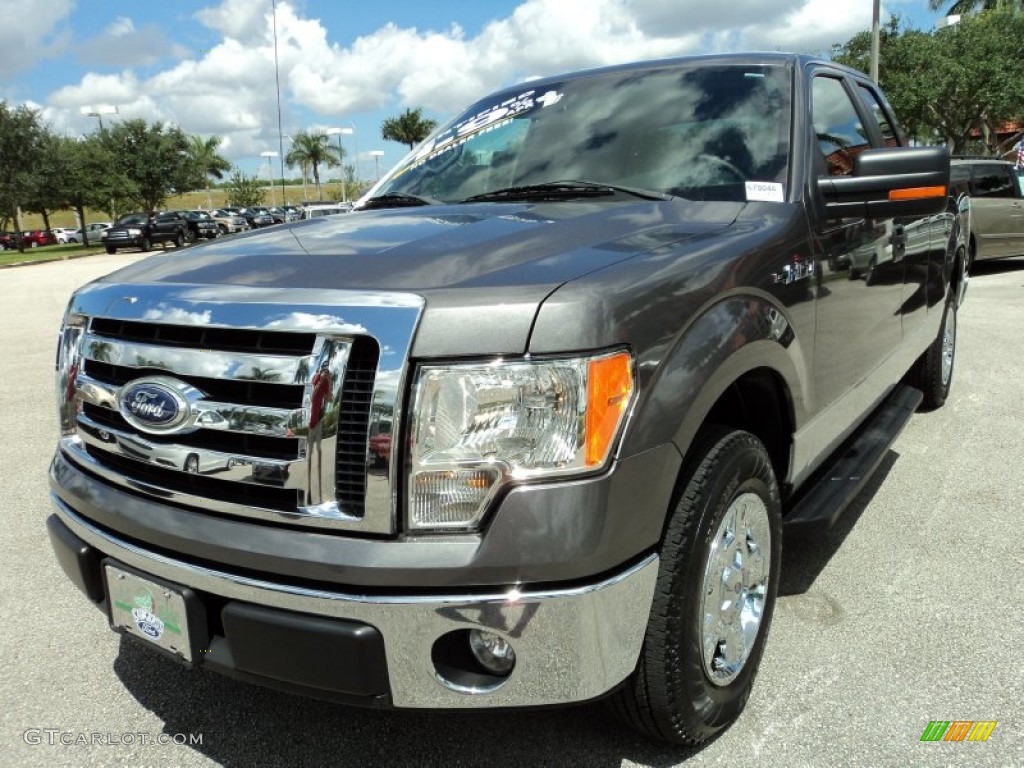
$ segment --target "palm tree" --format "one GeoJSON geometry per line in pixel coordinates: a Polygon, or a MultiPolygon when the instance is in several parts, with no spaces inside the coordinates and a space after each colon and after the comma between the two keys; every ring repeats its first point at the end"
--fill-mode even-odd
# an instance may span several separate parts
{"type": "Polygon", "coordinates": [[[407,109],[398,117],[385,119],[382,124],[382,139],[405,143],[411,149],[424,140],[437,125],[437,121],[422,116],[422,109],[418,107],[407,109]]]}
{"type": "Polygon", "coordinates": [[[210,190],[210,176],[220,180],[224,178],[224,173],[232,169],[230,162],[220,155],[217,151],[221,143],[221,138],[217,136],[211,136],[205,139],[198,135],[191,135],[188,150],[191,160],[202,171],[206,184],[208,208],[213,208],[210,190]]]}
{"type": "MultiPolygon", "coordinates": [[[[961,15],[970,13],[974,11],[981,11],[1001,9],[1021,10],[1021,0],[954,0],[946,11],[946,15],[961,15]]],[[[939,10],[949,0],[929,0],[929,8],[933,11],[939,10]]]]}
{"type": "Polygon", "coordinates": [[[344,153],[341,147],[331,144],[326,133],[319,131],[306,132],[301,131],[293,135],[291,148],[284,161],[290,166],[300,167],[304,169],[311,168],[317,189],[318,200],[322,200],[322,194],[319,170],[321,165],[331,168],[341,165],[344,153]]]}

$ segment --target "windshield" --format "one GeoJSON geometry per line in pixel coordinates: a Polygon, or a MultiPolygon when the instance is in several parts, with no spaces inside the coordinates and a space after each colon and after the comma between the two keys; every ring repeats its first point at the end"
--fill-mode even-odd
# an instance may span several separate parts
{"type": "Polygon", "coordinates": [[[791,75],[786,67],[705,63],[698,66],[618,72],[588,76],[497,95],[479,102],[434,133],[420,148],[396,167],[375,191],[373,195],[411,195],[430,200],[456,202],[497,190],[566,181],[581,181],[651,191],[700,200],[783,199],[789,156],[791,75]]]}

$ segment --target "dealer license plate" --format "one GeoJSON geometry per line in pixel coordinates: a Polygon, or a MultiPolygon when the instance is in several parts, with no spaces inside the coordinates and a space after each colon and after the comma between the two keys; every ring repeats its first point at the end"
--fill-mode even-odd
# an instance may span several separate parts
{"type": "Polygon", "coordinates": [[[179,655],[191,663],[192,657],[185,602],[183,596],[173,589],[150,581],[106,563],[105,576],[107,581],[112,625],[170,652],[179,655]]]}

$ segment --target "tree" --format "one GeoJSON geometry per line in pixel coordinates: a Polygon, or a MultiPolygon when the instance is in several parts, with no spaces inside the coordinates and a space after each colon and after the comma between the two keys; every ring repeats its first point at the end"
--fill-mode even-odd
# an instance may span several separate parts
{"type": "Polygon", "coordinates": [[[305,175],[306,169],[311,169],[317,189],[318,200],[322,200],[322,194],[319,170],[320,166],[324,165],[329,168],[336,167],[342,163],[344,154],[342,148],[331,143],[326,133],[322,132],[308,132],[302,131],[292,136],[292,146],[285,159],[287,165],[302,168],[305,175]]]}
{"type": "Polygon", "coordinates": [[[258,179],[254,176],[249,176],[235,168],[230,179],[225,186],[228,207],[244,208],[261,205],[264,199],[264,191],[258,179]]]}
{"type": "Polygon", "coordinates": [[[231,170],[231,163],[217,152],[222,140],[219,136],[211,136],[205,139],[197,135],[190,135],[188,152],[192,161],[203,175],[205,182],[207,197],[208,208],[213,208],[210,187],[210,176],[221,181],[224,177],[224,173],[231,170]]]}
{"type": "Polygon", "coordinates": [[[111,128],[102,130],[99,134],[100,140],[112,159],[114,170],[125,181],[124,188],[128,201],[149,214],[162,207],[168,196],[204,188],[205,181],[202,170],[195,165],[189,152],[190,141],[179,127],[155,123],[148,125],[141,119],[121,121],[111,128]]]}
{"type": "MultiPolygon", "coordinates": [[[[898,20],[891,21],[880,37],[879,79],[886,91],[897,115],[910,135],[927,142],[944,141],[955,154],[963,154],[975,143],[986,153],[1001,153],[998,135],[1001,126],[1024,115],[1024,95],[1018,87],[1019,51],[1024,49],[1024,14],[1001,10],[992,10],[965,17],[955,26],[930,32],[902,28],[898,20]]],[[[863,70],[870,45],[868,33],[862,32],[843,45],[833,47],[833,59],[863,70]]]]}
{"type": "Polygon", "coordinates": [[[410,150],[425,139],[436,126],[437,121],[423,117],[421,107],[406,109],[400,116],[393,118],[388,118],[383,121],[381,131],[383,139],[406,144],[410,150]]]}
{"type": "MultiPolygon", "coordinates": [[[[1021,0],[954,0],[946,11],[946,15],[965,15],[976,11],[995,10],[1021,10],[1021,0]]],[[[929,8],[933,11],[939,10],[949,0],[929,0],[929,8]]]]}
{"type": "MultiPolygon", "coordinates": [[[[38,112],[24,105],[12,109],[6,101],[0,101],[0,214],[13,220],[15,231],[20,231],[19,208],[31,195],[34,189],[33,173],[36,166],[43,161],[45,129],[41,123],[38,112]]],[[[19,251],[23,248],[22,241],[18,238],[19,251]]]]}

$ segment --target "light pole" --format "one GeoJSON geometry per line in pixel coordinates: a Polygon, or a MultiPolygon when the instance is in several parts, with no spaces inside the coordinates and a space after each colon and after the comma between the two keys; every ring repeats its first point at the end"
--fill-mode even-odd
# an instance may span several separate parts
{"type": "Polygon", "coordinates": [[[873,82],[878,83],[879,75],[880,24],[880,0],[873,0],[871,38],[870,70],[870,76],[873,82]]]}
{"type": "Polygon", "coordinates": [[[385,152],[381,150],[371,150],[368,154],[374,158],[375,164],[375,171],[376,181],[379,181],[380,176],[379,171],[379,158],[384,156],[385,152]]]}
{"type": "Polygon", "coordinates": [[[326,133],[329,135],[337,135],[338,139],[339,154],[339,158],[341,166],[341,178],[343,202],[347,202],[347,191],[345,177],[344,153],[342,145],[342,135],[354,135],[354,128],[350,127],[337,127],[327,129],[326,133]]]}
{"type": "Polygon", "coordinates": [[[268,177],[272,194],[272,206],[276,206],[276,199],[274,187],[272,158],[276,157],[280,154],[275,151],[265,151],[261,153],[261,157],[262,157],[267,159],[268,173],[268,177]]]}
{"type": "Polygon", "coordinates": [[[117,106],[113,105],[99,105],[94,108],[93,106],[84,106],[80,108],[80,113],[83,115],[97,118],[99,122],[99,128],[102,132],[104,128],[102,120],[102,115],[109,115],[118,114],[119,110],[117,106]]]}

